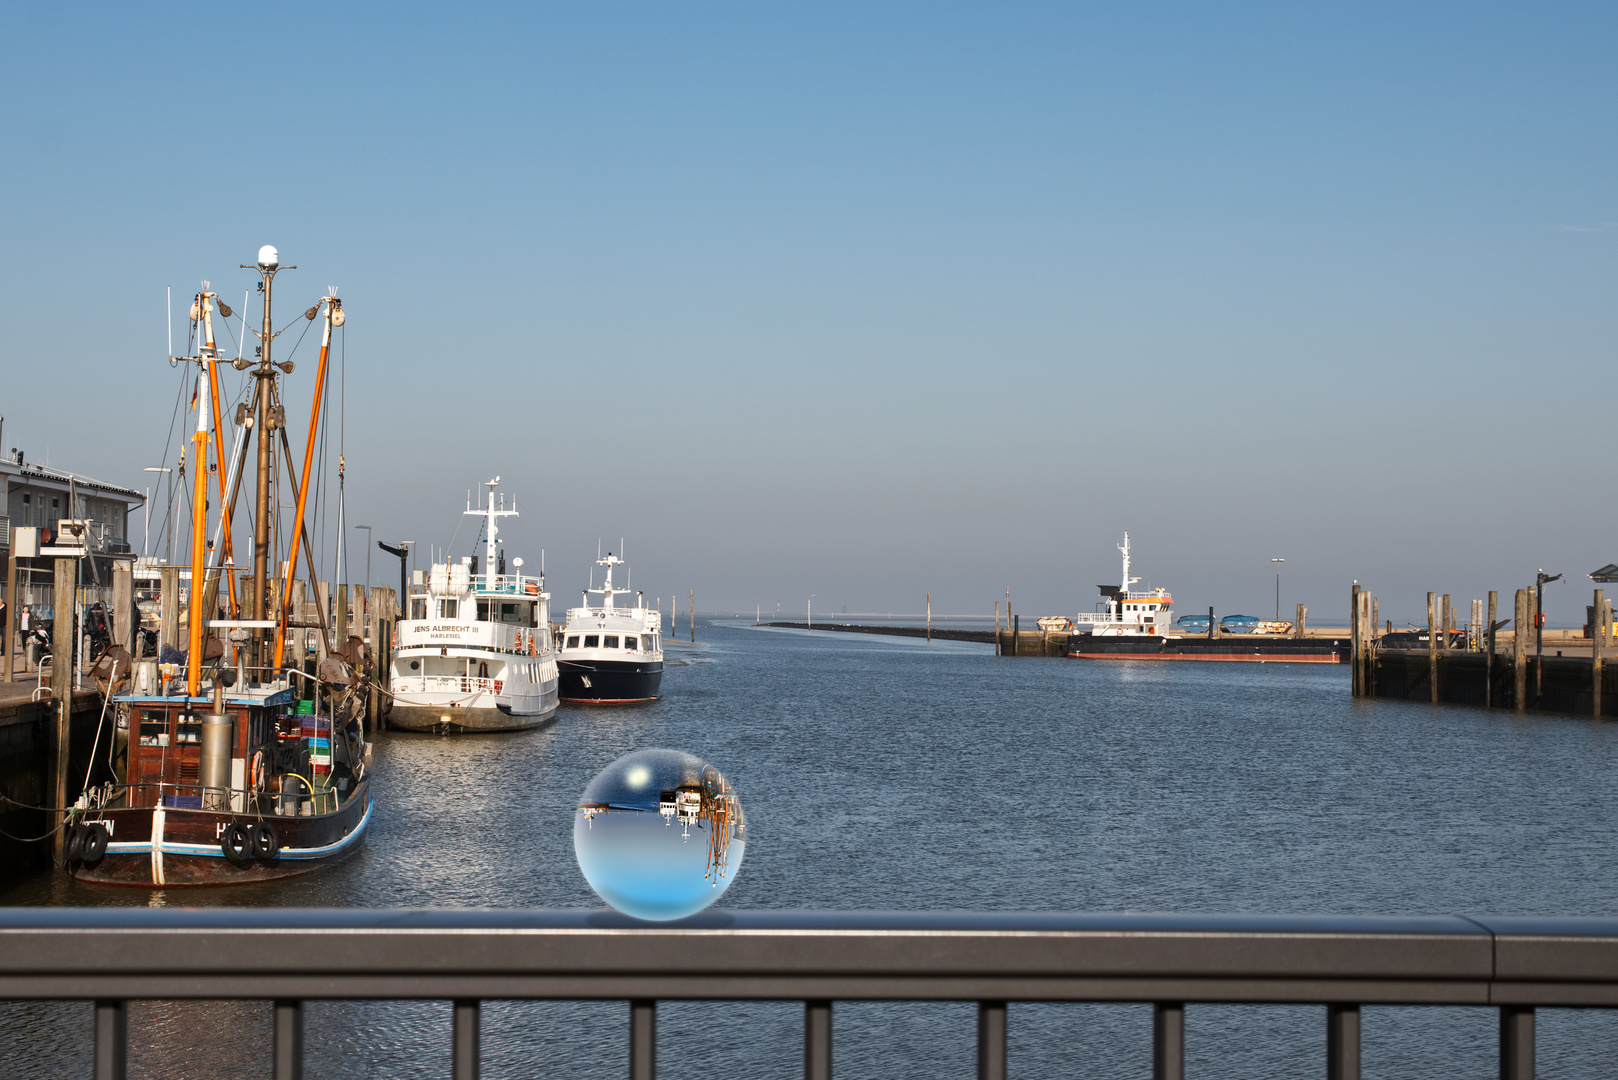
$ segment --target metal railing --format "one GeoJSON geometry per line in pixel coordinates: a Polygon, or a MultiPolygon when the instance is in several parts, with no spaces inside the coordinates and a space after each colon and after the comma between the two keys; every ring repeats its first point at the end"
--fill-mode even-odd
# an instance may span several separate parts
{"type": "Polygon", "coordinates": [[[1324,1004],[1328,1078],[1359,1077],[1361,1005],[1479,1005],[1497,1009],[1501,1080],[1527,1080],[1534,1075],[1535,1007],[1618,1007],[1618,919],[1435,917],[1390,918],[1094,914],[709,912],[672,924],[648,924],[607,911],[0,908],[0,999],[94,1000],[94,1077],[117,1080],[125,1075],[127,1001],[134,999],[273,999],[273,1074],[279,1080],[301,1078],[303,1002],[310,999],[452,1000],[452,1077],[471,1080],[478,1075],[480,1003],[484,1000],[599,999],[628,1001],[631,1080],[652,1080],[657,1000],[803,1000],[805,1077],[830,1080],[834,1000],[977,1001],[978,1077],[1006,1080],[1008,1001],[1154,1003],[1154,1078],[1184,1078],[1185,1003],[1324,1004]]]}

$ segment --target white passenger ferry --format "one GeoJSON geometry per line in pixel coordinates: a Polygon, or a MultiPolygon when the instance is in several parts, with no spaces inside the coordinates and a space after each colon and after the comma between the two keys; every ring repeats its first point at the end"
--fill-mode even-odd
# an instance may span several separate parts
{"type": "Polygon", "coordinates": [[[625,562],[610,552],[596,564],[607,567],[603,587],[584,589],[583,606],[568,610],[559,659],[562,700],[572,703],[597,704],[621,704],[656,700],[659,695],[663,663],[660,613],[645,606],[643,594],[637,591],[635,607],[617,608],[613,599],[630,591],[613,587],[613,568],[625,562]],[[589,606],[591,592],[603,596],[600,607],[589,606]]]}
{"type": "Polygon", "coordinates": [[[466,514],[484,517],[484,551],[481,568],[476,556],[434,563],[428,575],[417,570],[409,601],[408,618],[398,621],[397,647],[389,680],[393,701],[389,724],[405,730],[455,732],[509,731],[535,727],[553,719],[558,705],[559,673],[549,620],[549,594],[545,591],[543,571],[537,578],[521,574],[522,558],[512,560],[513,573],[507,573],[505,553],[498,539],[499,518],[517,516],[515,499],[508,510],[503,496],[496,502],[497,477],[487,483],[487,506],[467,509],[466,514]]]}

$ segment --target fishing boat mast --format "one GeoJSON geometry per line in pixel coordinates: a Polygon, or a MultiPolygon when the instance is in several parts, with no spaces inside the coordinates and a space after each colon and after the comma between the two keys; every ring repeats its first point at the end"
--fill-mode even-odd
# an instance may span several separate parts
{"type": "MultiPolygon", "coordinates": [[[[259,363],[253,372],[255,379],[254,423],[257,439],[257,466],[253,553],[251,618],[259,622],[267,619],[270,548],[271,472],[273,457],[271,438],[272,394],[275,370],[271,362],[273,337],[272,320],[272,293],[274,276],[282,269],[296,269],[295,265],[281,268],[277,249],[269,244],[260,248],[256,267],[241,266],[259,271],[264,300],[262,326],[259,336],[259,363]]],[[[251,629],[252,649],[249,665],[261,676],[268,663],[265,627],[257,626],[251,629]]]]}

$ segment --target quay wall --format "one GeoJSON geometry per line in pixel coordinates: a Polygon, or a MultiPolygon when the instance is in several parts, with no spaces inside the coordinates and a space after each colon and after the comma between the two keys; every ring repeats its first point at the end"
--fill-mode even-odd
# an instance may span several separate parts
{"type": "MultiPolygon", "coordinates": [[[[1433,656],[1422,650],[1382,650],[1375,653],[1366,696],[1451,704],[1498,707],[1596,716],[1593,663],[1588,656],[1524,657],[1525,676],[1523,701],[1516,701],[1516,677],[1513,656],[1495,654],[1492,665],[1487,654],[1480,652],[1439,651],[1433,656]]],[[[1600,716],[1618,716],[1618,664],[1603,662],[1600,716]]]]}
{"type": "MultiPolygon", "coordinates": [[[[50,815],[37,808],[52,805],[53,746],[57,709],[55,699],[30,700],[33,683],[0,684],[0,798],[0,885],[19,880],[51,864],[51,832],[55,824],[50,815]]],[[[76,800],[81,792],[101,712],[101,697],[92,690],[75,694],[70,728],[67,805],[76,800]]],[[[99,758],[105,759],[110,732],[102,731],[99,758]]],[[[96,775],[91,782],[102,782],[108,777],[96,775]]]]}

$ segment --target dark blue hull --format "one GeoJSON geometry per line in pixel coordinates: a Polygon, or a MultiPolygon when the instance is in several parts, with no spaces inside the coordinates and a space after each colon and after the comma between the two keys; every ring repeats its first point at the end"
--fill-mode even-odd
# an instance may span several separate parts
{"type": "Polygon", "coordinates": [[[568,660],[559,660],[560,674],[560,700],[567,703],[606,704],[647,702],[658,699],[663,668],[662,660],[645,661],[568,660]]]}

